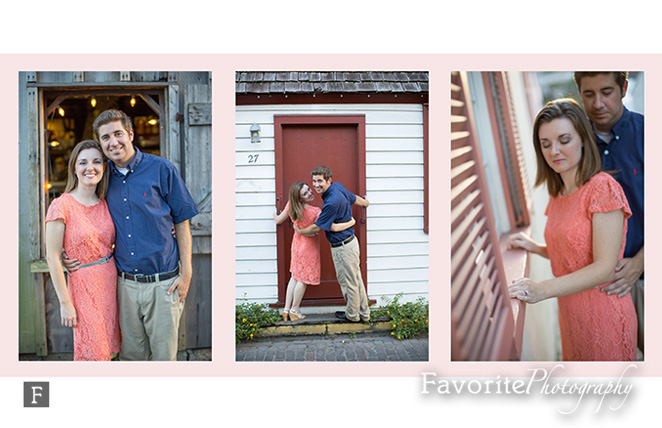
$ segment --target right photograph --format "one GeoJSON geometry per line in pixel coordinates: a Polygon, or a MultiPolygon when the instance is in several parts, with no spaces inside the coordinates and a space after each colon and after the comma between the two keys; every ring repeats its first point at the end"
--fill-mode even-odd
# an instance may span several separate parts
{"type": "Polygon", "coordinates": [[[476,72],[460,71],[451,73],[451,361],[644,361],[644,72],[579,70],[563,72],[476,72]]]}

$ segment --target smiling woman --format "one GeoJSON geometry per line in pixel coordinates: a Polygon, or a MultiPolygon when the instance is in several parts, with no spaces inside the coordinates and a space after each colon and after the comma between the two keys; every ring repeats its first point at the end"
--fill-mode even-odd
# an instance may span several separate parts
{"type": "Polygon", "coordinates": [[[53,201],[46,217],[46,243],[49,271],[60,305],[60,317],[62,326],[72,328],[74,339],[74,360],[110,360],[111,355],[119,351],[119,330],[116,294],[116,270],[112,255],[115,231],[105,200],[108,184],[108,169],[99,144],[93,141],[87,140],[78,144],[72,152],[69,163],[67,187],[64,194],[53,201]],[[68,285],[61,267],[61,256],[63,249],[70,257],[79,259],[82,264],[77,271],[69,274],[68,285]]]}

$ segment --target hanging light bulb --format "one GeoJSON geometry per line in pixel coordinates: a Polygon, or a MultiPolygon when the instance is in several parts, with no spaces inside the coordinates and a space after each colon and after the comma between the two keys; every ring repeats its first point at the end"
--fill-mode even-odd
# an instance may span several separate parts
{"type": "Polygon", "coordinates": [[[60,145],[60,143],[58,141],[54,140],[50,142],[50,146],[52,147],[56,147],[60,145]]]}
{"type": "Polygon", "coordinates": [[[52,183],[48,182],[47,182],[45,186],[47,190],[50,190],[52,187],[52,183]]]}
{"type": "Polygon", "coordinates": [[[90,103],[93,108],[96,107],[97,101],[95,97],[92,97],[90,101],[90,103]]]}
{"type": "Polygon", "coordinates": [[[148,120],[147,124],[152,125],[152,126],[157,124],[157,119],[153,119],[155,118],[148,120]]]}
{"type": "Polygon", "coordinates": [[[136,100],[134,96],[132,94],[130,101],[130,103],[131,107],[135,107],[136,103],[136,100]]]}
{"type": "Polygon", "coordinates": [[[64,117],[65,113],[64,109],[62,107],[58,106],[58,112],[60,116],[64,117]]]}

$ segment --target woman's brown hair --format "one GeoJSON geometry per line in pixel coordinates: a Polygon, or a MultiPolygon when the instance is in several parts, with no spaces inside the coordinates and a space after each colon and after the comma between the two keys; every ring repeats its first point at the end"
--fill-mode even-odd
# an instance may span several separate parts
{"type": "Polygon", "coordinates": [[[293,221],[297,221],[302,218],[303,215],[304,203],[301,198],[301,190],[306,183],[298,181],[293,184],[290,188],[289,195],[289,215],[293,221]]]}
{"type": "Polygon", "coordinates": [[[96,141],[90,140],[84,140],[77,144],[71,152],[68,164],[68,177],[64,192],[69,193],[77,187],[78,183],[78,179],[75,170],[76,162],[80,153],[84,150],[89,149],[96,149],[101,153],[103,164],[103,172],[101,181],[97,184],[96,193],[100,201],[104,199],[107,193],[109,178],[109,169],[107,164],[107,160],[100,145],[96,141]]]}
{"type": "Polygon", "coordinates": [[[582,151],[582,156],[576,173],[575,184],[579,187],[587,182],[590,178],[601,170],[601,160],[592,128],[582,108],[574,99],[564,98],[548,102],[539,113],[534,121],[533,138],[537,161],[537,173],[535,183],[536,187],[546,183],[550,196],[557,196],[563,188],[564,184],[560,175],[553,170],[547,163],[542,152],[539,136],[539,131],[542,124],[548,123],[556,119],[565,118],[571,121],[583,144],[582,151]]]}

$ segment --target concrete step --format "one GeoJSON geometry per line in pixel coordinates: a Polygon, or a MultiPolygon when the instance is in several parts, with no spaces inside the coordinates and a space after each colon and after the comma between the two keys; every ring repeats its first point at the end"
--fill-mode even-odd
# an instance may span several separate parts
{"type": "Polygon", "coordinates": [[[263,328],[260,332],[260,337],[295,336],[318,335],[349,334],[352,333],[382,333],[390,330],[391,326],[386,318],[375,320],[369,323],[359,322],[355,323],[339,319],[335,317],[335,313],[329,314],[314,314],[306,315],[306,319],[295,321],[281,321],[277,322],[272,326],[263,328]]]}

